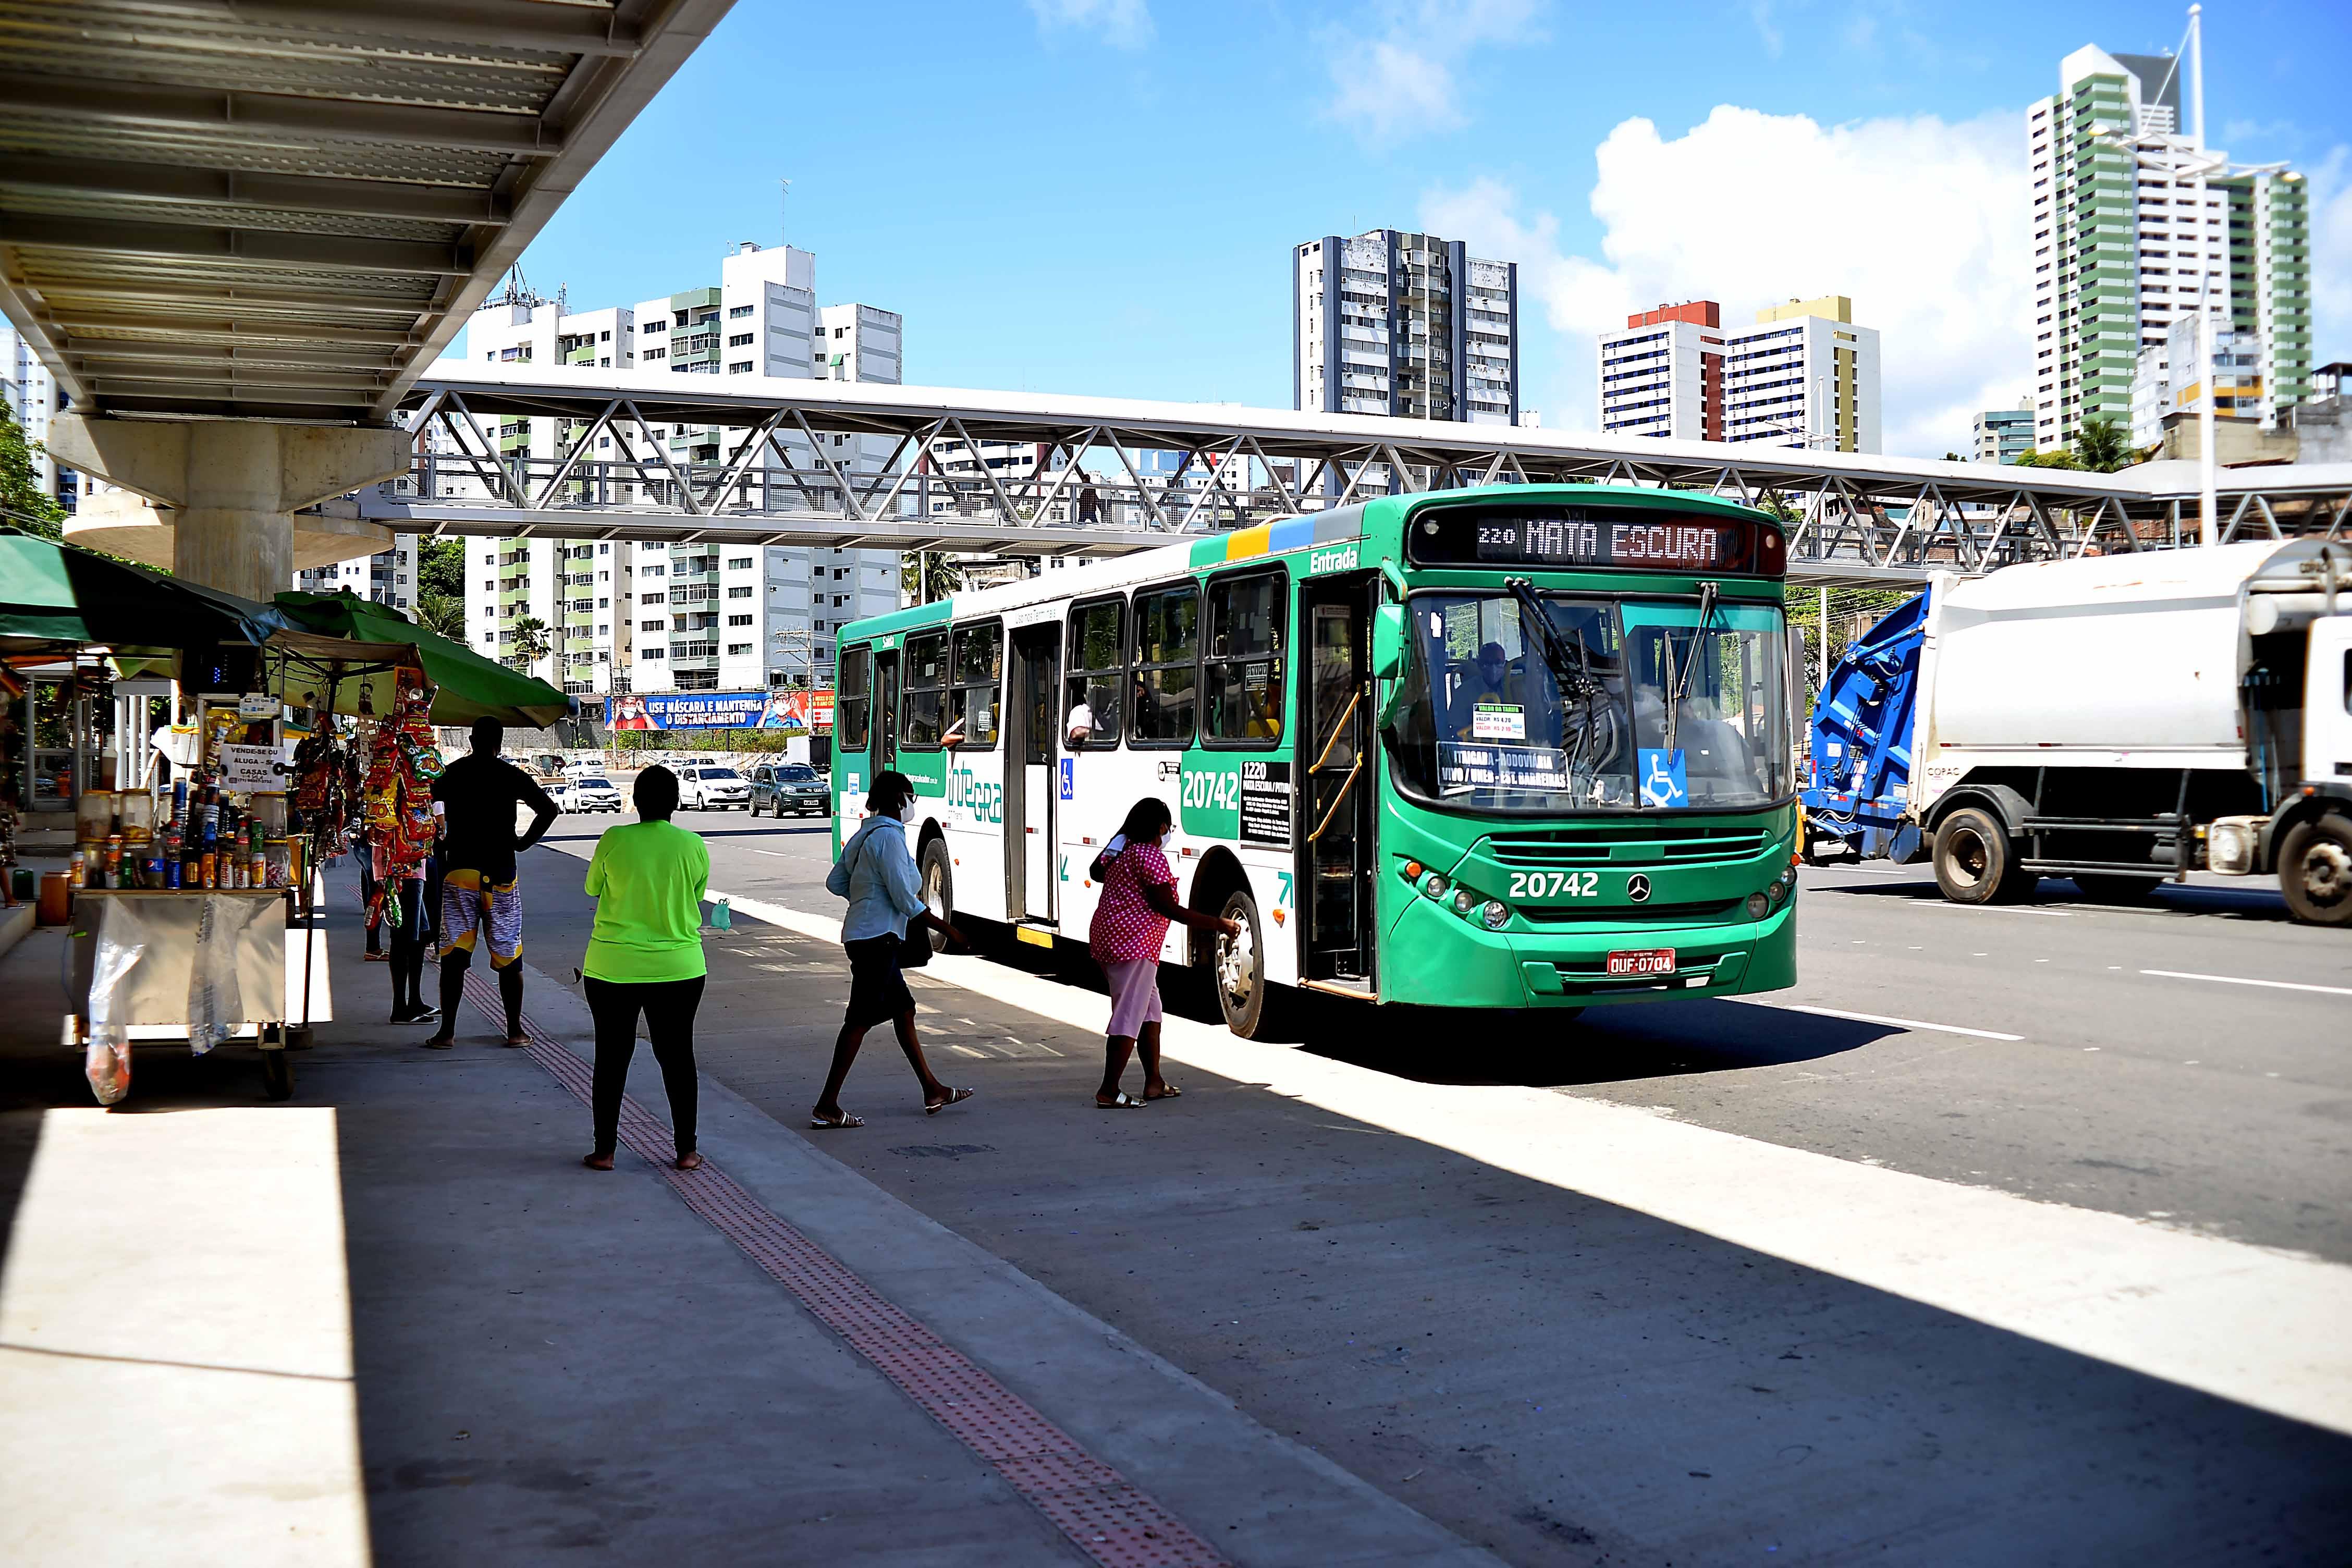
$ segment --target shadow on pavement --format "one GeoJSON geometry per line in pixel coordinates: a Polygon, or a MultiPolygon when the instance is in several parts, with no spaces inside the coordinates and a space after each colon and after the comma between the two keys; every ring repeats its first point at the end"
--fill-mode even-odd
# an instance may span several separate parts
{"type": "MultiPolygon", "coordinates": [[[[2283,898],[2273,884],[2262,883],[2240,889],[2198,884],[2159,884],[2142,900],[2097,899],[2083,893],[2070,878],[2044,877],[2024,906],[2061,906],[2184,917],[2200,916],[2245,921],[2292,923],[2283,898]]],[[[1931,876],[1912,881],[1873,877],[1870,880],[1847,882],[1807,881],[1806,897],[1847,896],[1904,903],[1945,903],[1931,876]]]]}

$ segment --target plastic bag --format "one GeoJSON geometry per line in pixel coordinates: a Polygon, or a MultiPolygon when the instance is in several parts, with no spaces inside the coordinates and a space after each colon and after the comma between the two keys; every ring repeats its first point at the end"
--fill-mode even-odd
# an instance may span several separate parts
{"type": "Polygon", "coordinates": [[[723,896],[715,900],[709,923],[711,929],[720,931],[731,931],[731,913],[729,900],[723,896]]]}
{"type": "Polygon", "coordinates": [[[89,1037],[85,1048],[85,1075],[100,1105],[111,1106],[122,1100],[130,1089],[131,1068],[127,1027],[122,1021],[128,997],[126,980],[145,951],[144,943],[122,942],[102,926],[95,949],[89,1000],[89,1037]]]}
{"type": "Polygon", "coordinates": [[[188,1030],[192,1053],[202,1056],[231,1037],[246,1020],[236,961],[237,933],[234,919],[225,921],[222,917],[237,911],[230,900],[205,898],[198,914],[189,982],[188,1030]]]}

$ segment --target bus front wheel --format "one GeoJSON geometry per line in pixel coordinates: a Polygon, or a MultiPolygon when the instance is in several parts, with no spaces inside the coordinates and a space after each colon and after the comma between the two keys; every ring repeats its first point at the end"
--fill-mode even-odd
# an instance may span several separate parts
{"type": "Polygon", "coordinates": [[[1213,968],[1219,1004],[1229,1028],[1240,1037],[1255,1038],[1264,1026],[1266,1013],[1265,951],[1257,907],[1246,889],[1230,892],[1218,913],[1240,926],[1238,936],[1217,935],[1213,968]]]}

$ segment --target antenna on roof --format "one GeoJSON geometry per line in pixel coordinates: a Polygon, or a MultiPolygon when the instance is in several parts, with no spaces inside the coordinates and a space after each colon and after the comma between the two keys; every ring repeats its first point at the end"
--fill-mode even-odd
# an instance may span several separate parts
{"type": "Polygon", "coordinates": [[[780,190],[779,207],[780,243],[788,244],[789,238],[785,208],[792,182],[789,178],[779,178],[780,190]]]}

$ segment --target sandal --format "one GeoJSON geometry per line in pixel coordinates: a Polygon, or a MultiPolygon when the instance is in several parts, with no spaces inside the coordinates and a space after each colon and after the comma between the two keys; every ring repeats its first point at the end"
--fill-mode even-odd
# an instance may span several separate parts
{"type": "Polygon", "coordinates": [[[970,1088],[951,1088],[948,1099],[937,1103],[925,1102],[925,1115],[935,1115],[948,1106],[971,1098],[975,1091],[970,1088]]]}
{"type": "Polygon", "coordinates": [[[809,1123],[813,1130],[845,1130],[857,1128],[865,1125],[861,1117],[844,1112],[833,1119],[812,1113],[809,1123]]]}
{"type": "Polygon", "coordinates": [[[1108,1100],[1105,1100],[1098,1095],[1094,1099],[1097,1109],[1139,1109],[1144,1107],[1147,1101],[1120,1091],[1108,1100]]]}
{"type": "Polygon", "coordinates": [[[614,1156],[609,1153],[601,1153],[592,1152],[583,1157],[582,1164],[592,1170],[608,1172],[614,1169],[614,1156]]]}
{"type": "Polygon", "coordinates": [[[689,1152],[677,1157],[674,1163],[675,1168],[682,1172],[690,1172],[699,1168],[705,1163],[704,1157],[698,1152],[689,1152]]]}
{"type": "Polygon", "coordinates": [[[1155,1093],[1147,1090],[1142,1098],[1147,1101],[1150,1101],[1181,1098],[1183,1091],[1176,1086],[1169,1085],[1163,1087],[1160,1092],[1155,1093]]]}

